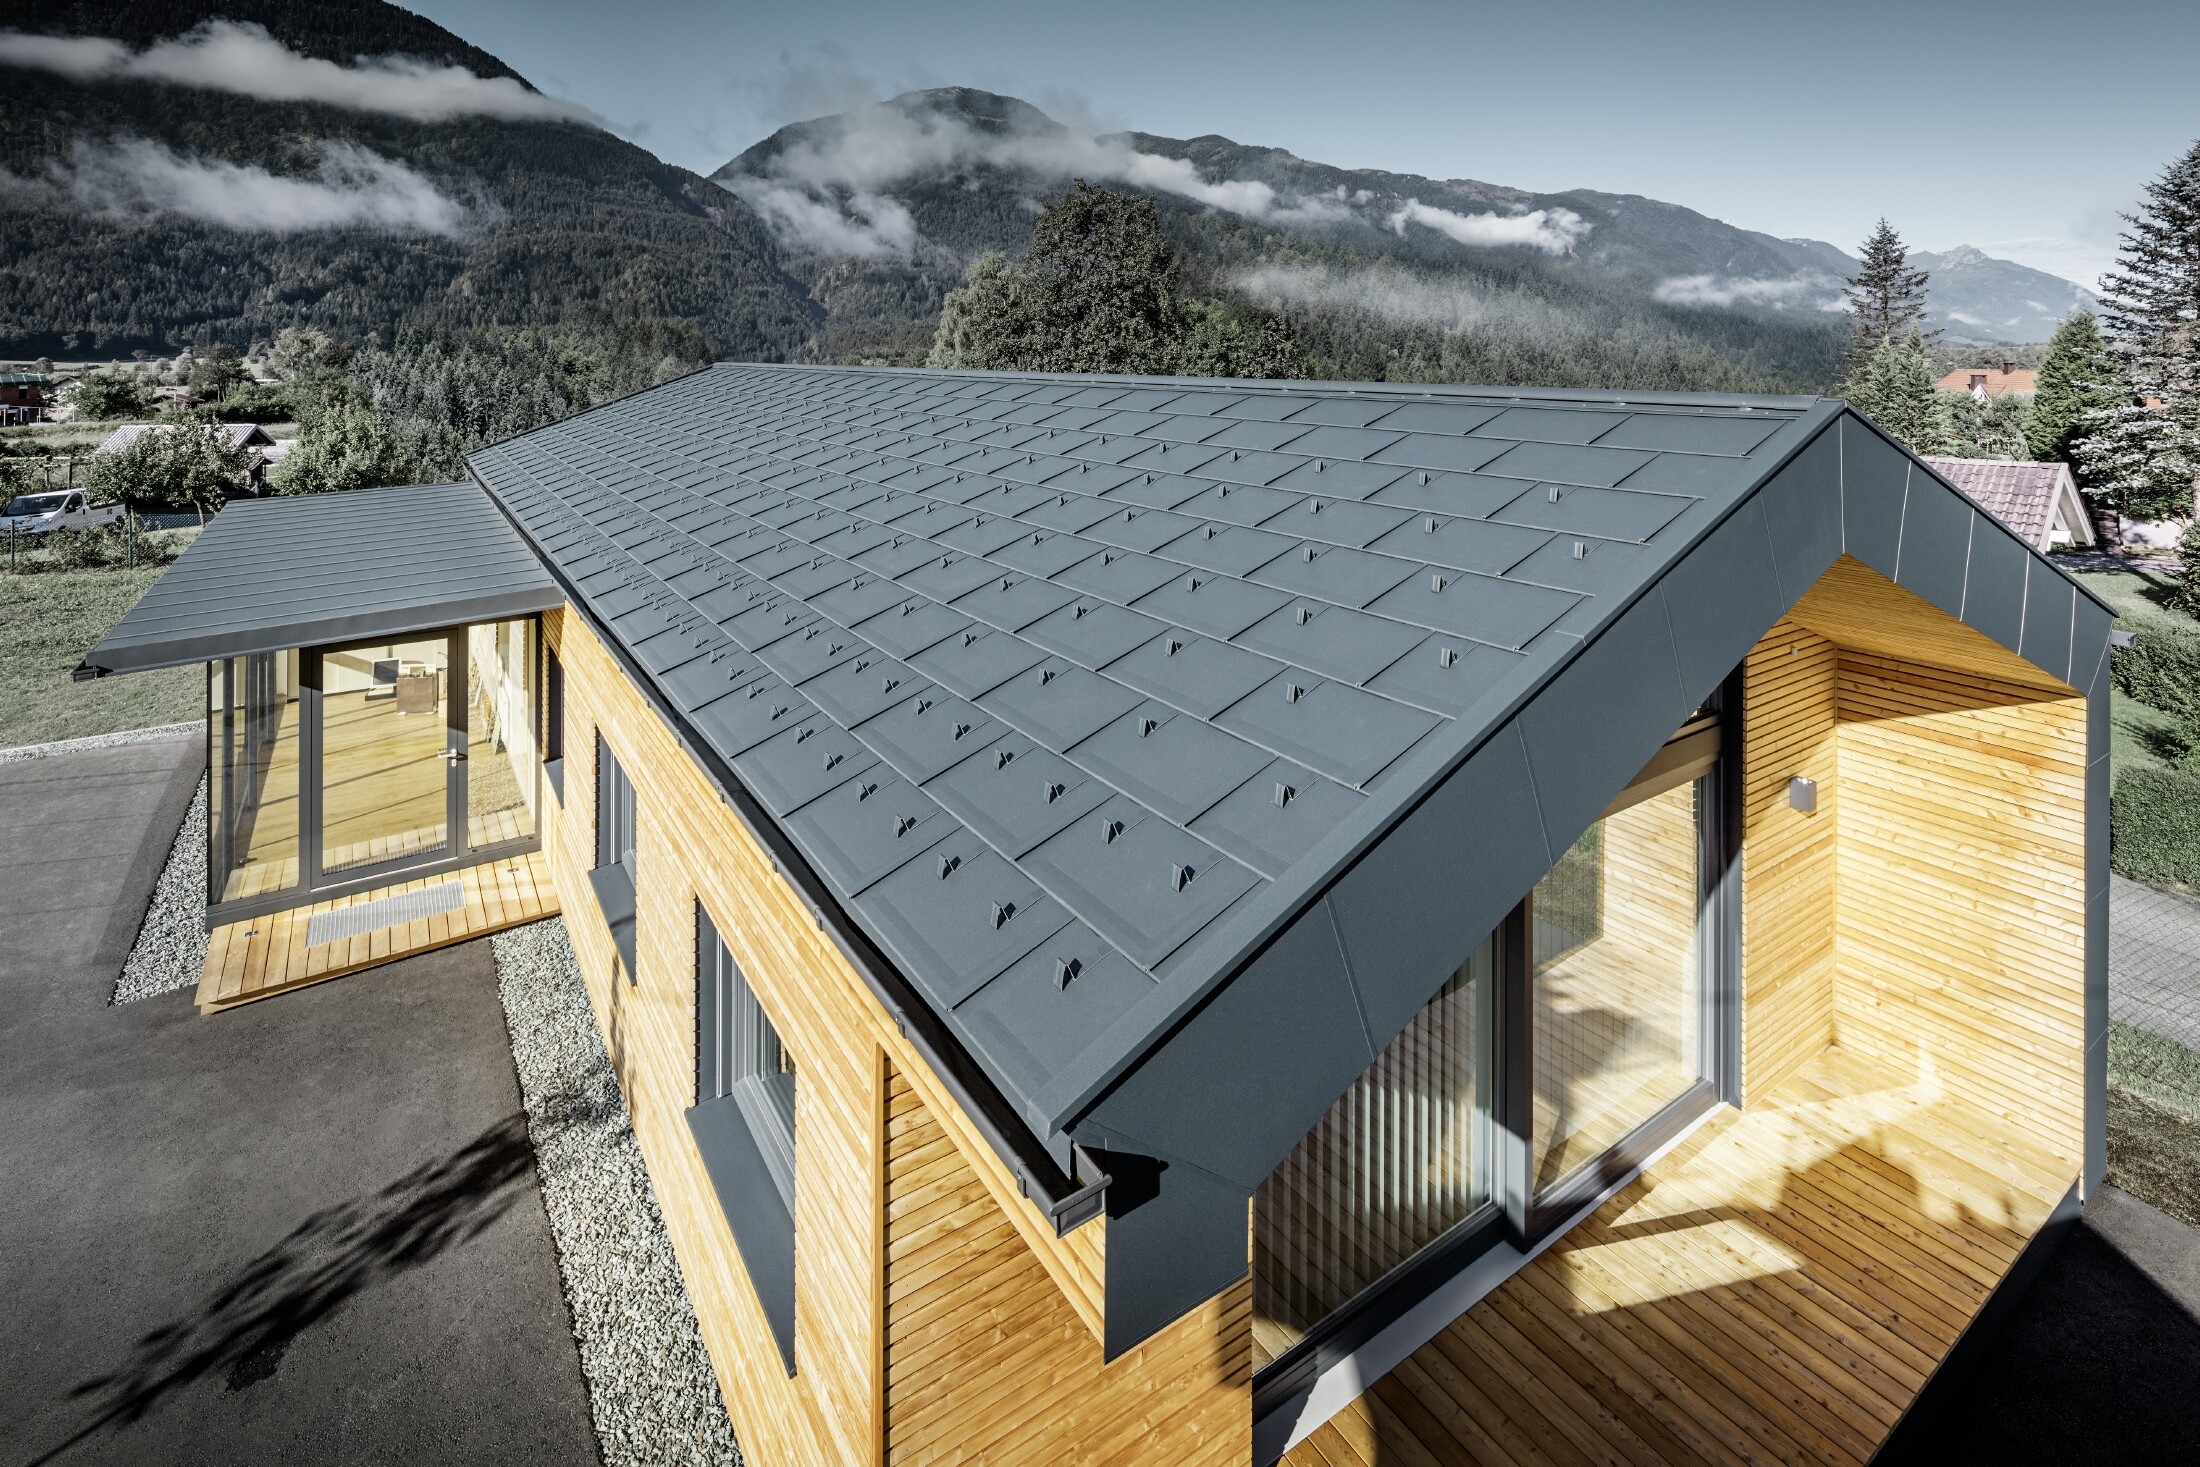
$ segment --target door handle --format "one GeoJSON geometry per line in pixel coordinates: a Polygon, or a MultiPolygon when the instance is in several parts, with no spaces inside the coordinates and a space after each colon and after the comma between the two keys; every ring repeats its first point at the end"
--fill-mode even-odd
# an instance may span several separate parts
{"type": "Polygon", "coordinates": [[[438,756],[446,761],[454,764],[465,760],[466,755],[463,751],[455,750],[445,750],[438,756]]]}

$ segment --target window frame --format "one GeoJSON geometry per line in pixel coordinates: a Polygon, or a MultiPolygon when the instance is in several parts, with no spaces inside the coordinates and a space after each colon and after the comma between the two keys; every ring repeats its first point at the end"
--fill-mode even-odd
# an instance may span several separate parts
{"type": "Polygon", "coordinates": [[[596,864],[587,874],[630,986],[638,986],[636,925],[638,913],[638,794],[600,727],[595,734],[594,809],[596,864]]]}
{"type": "MultiPolygon", "coordinates": [[[[1525,1263],[1528,1254],[1599,1207],[1654,1157],[1722,1104],[1738,1103],[1740,1046],[1741,669],[1736,668],[1703,707],[1671,736],[1627,789],[1670,788],[1671,752],[1693,739],[1699,748],[1716,735],[1713,763],[1695,777],[1701,802],[1697,826],[1700,1079],[1601,1155],[1576,1169],[1538,1197],[1532,1185],[1534,1103],[1532,889],[1498,925],[1491,1051],[1491,1098],[1477,1143],[1490,1185],[1490,1200],[1333,1311],[1254,1375],[1254,1420],[1290,1409],[1328,1372],[1343,1365],[1431,1297],[1500,1280],[1525,1263]],[[1501,1246],[1511,1250],[1495,1274],[1475,1266],[1501,1246]]],[[[1459,1306],[1472,1307],[1477,1291],[1459,1306]]]]}
{"type": "Polygon", "coordinates": [[[796,1375],[795,1202],[797,1125],[796,1066],[787,1067],[783,1109],[758,1093],[760,1076],[741,1076],[738,1051],[731,1066],[713,1048],[722,1040],[739,1050],[745,1038],[721,1005],[730,995],[726,977],[739,978],[741,995],[784,1054],[785,1044],[699,897],[694,901],[695,1061],[696,1103],[683,1114],[748,1278],[780,1350],[787,1376],[796,1375]],[[784,1184],[771,1157],[782,1124],[786,1150],[784,1184]]]}

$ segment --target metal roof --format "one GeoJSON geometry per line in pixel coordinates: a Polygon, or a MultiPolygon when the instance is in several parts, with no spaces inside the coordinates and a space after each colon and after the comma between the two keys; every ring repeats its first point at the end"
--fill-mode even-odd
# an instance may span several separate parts
{"type": "Polygon", "coordinates": [[[1244,1197],[1834,556],[1851,553],[1949,610],[1968,619],[2060,678],[2091,686],[2108,622],[2092,599],[1838,403],[1814,399],[723,365],[473,455],[469,465],[674,712],[802,850],[854,924],[900,969],[1042,1140],[1167,1159],[1164,1204],[1110,1220],[1108,1346],[1111,1356],[1243,1270],[1244,1197]]]}
{"type": "Polygon", "coordinates": [[[84,659],[94,672],[122,672],[530,614],[565,602],[557,583],[477,485],[471,482],[372,489],[325,495],[234,501],[211,519],[202,534],[84,659]]]}

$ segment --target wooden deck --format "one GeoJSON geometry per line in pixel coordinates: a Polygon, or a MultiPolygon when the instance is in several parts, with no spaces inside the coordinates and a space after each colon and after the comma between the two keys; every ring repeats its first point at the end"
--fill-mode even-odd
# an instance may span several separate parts
{"type": "Polygon", "coordinates": [[[214,930],[196,999],[201,1013],[210,1013],[556,914],[561,910],[542,855],[535,852],[229,924],[214,930]],[[308,927],[313,916],[451,881],[461,882],[466,903],[455,911],[308,947],[308,927]]]}
{"type": "Polygon", "coordinates": [[[2075,1177],[2077,1160],[2031,1153],[1944,1085],[1927,1060],[1905,1073],[1833,1048],[1805,1064],[1749,1113],[1724,1112],[1286,1456],[1292,1467],[1450,1467],[1455,1464],[1857,1463],[1867,1461],[2075,1177]]]}

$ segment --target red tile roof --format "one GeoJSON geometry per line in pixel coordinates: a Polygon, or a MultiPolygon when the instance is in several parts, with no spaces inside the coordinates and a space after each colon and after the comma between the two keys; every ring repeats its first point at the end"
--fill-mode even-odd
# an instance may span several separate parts
{"type": "Polygon", "coordinates": [[[2044,551],[2048,546],[2058,495],[2068,494],[2064,526],[2078,543],[2092,543],[2091,527],[2081,510],[2068,465],[2058,462],[2025,462],[1925,456],[1921,459],[2027,542],[2044,551]]]}

